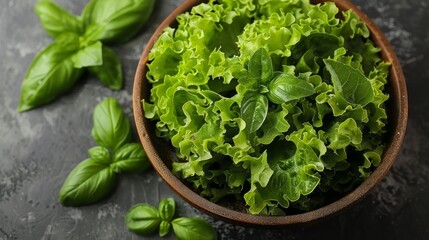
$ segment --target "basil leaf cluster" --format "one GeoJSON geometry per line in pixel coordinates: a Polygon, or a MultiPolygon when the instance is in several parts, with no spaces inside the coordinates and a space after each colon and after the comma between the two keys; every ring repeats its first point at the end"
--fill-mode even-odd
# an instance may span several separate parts
{"type": "Polygon", "coordinates": [[[117,183],[118,174],[122,172],[127,173],[140,173],[144,171],[150,166],[146,155],[140,143],[130,143],[131,139],[131,128],[130,123],[116,99],[108,98],[95,107],[93,120],[94,124],[92,134],[94,139],[99,146],[91,148],[88,152],[90,157],[82,162],[73,169],[66,179],[59,193],[59,201],[66,206],[79,206],[94,203],[102,199],[112,192],[117,183]]]}
{"type": "Polygon", "coordinates": [[[313,95],[315,93],[313,85],[292,75],[280,72],[274,73],[271,57],[265,48],[259,48],[252,56],[248,64],[248,75],[240,79],[239,82],[244,85],[250,86],[241,103],[241,117],[246,123],[246,130],[251,134],[257,131],[263,124],[267,116],[269,105],[268,98],[272,103],[279,104],[286,103],[290,101],[295,100],[313,95]]]}
{"type": "Polygon", "coordinates": [[[57,5],[50,0],[40,0],[35,6],[35,11],[44,29],[55,41],[38,53],[28,69],[21,87],[21,94],[18,108],[20,112],[29,110],[51,102],[72,88],[77,82],[82,74],[87,71],[95,75],[108,87],[114,90],[120,90],[123,85],[123,76],[121,64],[119,58],[114,51],[103,44],[116,44],[125,42],[132,38],[146,23],[154,8],[155,0],[91,0],[84,9],[81,16],[76,16],[57,5]]]}
{"type": "Polygon", "coordinates": [[[163,237],[167,235],[172,227],[175,237],[179,240],[212,240],[217,239],[217,235],[212,226],[202,219],[198,218],[186,218],[184,217],[173,219],[175,214],[175,202],[173,198],[162,199],[157,209],[149,204],[136,204],[126,213],[126,223],[129,229],[134,232],[141,235],[149,235],[154,233],[159,228],[159,236],[163,237]]]}
{"type": "Polygon", "coordinates": [[[389,98],[388,89],[390,63],[381,60],[380,51],[371,40],[370,31],[352,10],[342,11],[332,2],[313,4],[308,0],[266,0],[262,1],[246,0],[223,0],[205,2],[195,6],[187,13],[178,16],[176,26],[165,29],[149,53],[147,78],[151,84],[150,97],[142,101],[146,117],[154,122],[159,136],[171,142],[177,153],[177,158],[172,165],[172,171],[203,196],[215,202],[225,198],[236,198],[245,203],[250,214],[281,215],[316,209],[330,203],[334,197],[340,197],[352,191],[374,171],[381,162],[389,119],[386,113],[386,102],[389,98]]]}

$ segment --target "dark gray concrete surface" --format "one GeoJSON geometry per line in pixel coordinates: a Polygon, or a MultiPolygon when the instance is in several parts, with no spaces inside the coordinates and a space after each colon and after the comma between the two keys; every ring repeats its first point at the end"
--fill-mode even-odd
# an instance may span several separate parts
{"type": "MultiPolygon", "coordinates": [[[[400,157],[384,180],[367,198],[352,208],[332,218],[305,226],[276,230],[244,228],[213,219],[188,205],[164,183],[153,169],[143,174],[121,176],[118,187],[113,195],[100,203],[80,208],[65,208],[57,202],[57,194],[66,176],[76,164],[87,157],[87,150],[95,144],[90,135],[92,124],[92,110],[104,97],[111,96],[117,97],[132,120],[131,98],[133,77],[139,57],[148,39],[159,23],[173,9],[180,4],[182,0],[159,0],[156,12],[140,36],[125,45],[115,48],[123,63],[126,82],[124,90],[117,92],[112,91],[103,86],[95,78],[87,77],[68,94],[51,104],[29,112],[19,114],[16,110],[18,102],[21,82],[28,66],[37,52],[52,41],[43,31],[33,11],[36,0],[0,0],[0,7],[0,240],[13,239],[25,240],[42,239],[141,239],[128,231],[124,223],[124,214],[134,203],[145,202],[156,204],[161,198],[174,197],[178,203],[179,216],[201,216],[214,225],[222,239],[428,239],[429,231],[429,100],[429,21],[429,0],[352,0],[358,5],[381,27],[395,48],[403,65],[409,91],[410,114],[408,130],[400,157]]],[[[87,0],[55,0],[75,13],[80,12],[87,0]]],[[[170,234],[167,239],[175,238],[170,234]]],[[[156,235],[150,239],[158,239],[156,235]]]]}

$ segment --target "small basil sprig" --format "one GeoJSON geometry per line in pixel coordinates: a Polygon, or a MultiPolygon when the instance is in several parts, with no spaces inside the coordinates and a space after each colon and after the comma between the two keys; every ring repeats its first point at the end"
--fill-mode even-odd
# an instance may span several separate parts
{"type": "Polygon", "coordinates": [[[198,218],[184,218],[184,217],[173,219],[175,212],[175,202],[173,198],[162,199],[157,209],[148,204],[138,204],[132,207],[126,214],[126,223],[129,229],[134,232],[141,235],[149,235],[155,232],[159,227],[159,234],[161,238],[165,236],[169,233],[171,226],[177,239],[182,240],[213,240],[218,238],[216,232],[212,227],[212,226],[202,219],[198,218]]]}
{"type": "Polygon", "coordinates": [[[153,10],[155,0],[92,0],[85,8],[81,17],[75,16],[49,0],[41,0],[35,6],[35,11],[42,25],[48,34],[57,41],[40,52],[33,61],[28,70],[21,87],[21,94],[18,111],[26,111],[51,102],[66,92],[70,91],[84,71],[88,69],[91,73],[96,75],[104,84],[114,90],[122,89],[123,83],[122,67],[118,55],[102,44],[118,43],[127,41],[137,33],[147,21],[153,10]],[[63,44],[65,39],[68,44],[63,44]]]}
{"type": "Polygon", "coordinates": [[[257,131],[263,124],[267,116],[269,104],[268,100],[275,104],[279,104],[309,96],[315,93],[314,87],[309,83],[292,75],[278,72],[274,72],[272,61],[269,54],[265,48],[259,48],[252,56],[248,64],[248,75],[240,79],[239,78],[239,83],[249,89],[244,95],[241,104],[241,117],[246,123],[246,131],[251,134],[257,131]]]}
{"type": "Polygon", "coordinates": [[[96,106],[94,113],[94,122],[93,135],[95,140],[100,146],[93,147],[89,151],[90,158],[80,163],[67,177],[59,193],[59,201],[66,206],[79,206],[94,203],[106,197],[115,187],[117,183],[117,175],[122,172],[129,173],[141,173],[149,167],[149,163],[146,155],[142,147],[139,143],[129,143],[131,134],[131,130],[129,121],[116,100],[112,98],[108,98],[96,106]]]}

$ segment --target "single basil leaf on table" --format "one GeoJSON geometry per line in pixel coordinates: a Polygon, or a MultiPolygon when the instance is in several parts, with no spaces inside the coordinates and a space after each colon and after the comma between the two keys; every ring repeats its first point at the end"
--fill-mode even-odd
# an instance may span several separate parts
{"type": "Polygon", "coordinates": [[[55,38],[63,33],[68,32],[73,32],[79,35],[83,33],[83,24],[81,20],[77,17],[73,15],[50,0],[43,0],[36,3],[35,7],[35,11],[42,25],[46,31],[51,37],[55,38]]]}
{"type": "Polygon", "coordinates": [[[241,117],[246,123],[246,128],[249,133],[256,132],[262,125],[267,115],[268,111],[268,101],[267,97],[259,93],[253,92],[247,92],[244,96],[241,105],[241,117]]]}
{"type": "Polygon", "coordinates": [[[62,204],[66,206],[79,206],[93,203],[98,201],[107,196],[114,188],[117,182],[117,175],[111,169],[108,164],[102,163],[93,159],[87,159],[76,166],[68,176],[65,181],[59,193],[59,199],[62,204]]]}
{"type": "Polygon", "coordinates": [[[116,151],[114,155],[112,165],[111,163],[111,168],[116,172],[136,173],[140,173],[147,169],[150,165],[146,154],[140,143],[131,143],[123,146],[116,151]]]}
{"type": "Polygon", "coordinates": [[[154,207],[148,204],[137,204],[132,207],[126,214],[126,222],[128,229],[138,234],[144,235],[148,235],[154,232],[159,226],[162,220],[159,215],[158,210],[154,207]]]}
{"type": "Polygon", "coordinates": [[[76,45],[72,43],[68,44],[55,42],[50,45],[40,52],[33,61],[28,69],[21,88],[21,94],[18,111],[22,112],[51,102],[64,93],[70,90],[78,80],[82,73],[82,69],[75,69],[72,57],[77,51],[76,45]]]}
{"type": "Polygon", "coordinates": [[[126,143],[130,142],[131,136],[131,128],[130,123],[127,117],[122,110],[117,100],[113,98],[108,98],[97,105],[94,110],[93,119],[93,124],[92,135],[97,144],[101,146],[105,147],[113,151],[116,151],[126,143]]]}
{"type": "Polygon", "coordinates": [[[171,223],[166,221],[162,221],[160,224],[159,229],[159,236],[162,237],[166,236],[169,232],[171,227],[171,223]]]}
{"type": "Polygon", "coordinates": [[[273,67],[271,59],[269,53],[263,48],[261,48],[255,52],[251,58],[248,64],[248,71],[251,78],[254,78],[259,79],[262,83],[266,82],[271,79],[271,78],[273,74],[273,67]]]}
{"type": "Polygon", "coordinates": [[[169,222],[171,221],[175,213],[175,202],[173,198],[166,198],[168,199],[163,199],[159,204],[158,209],[162,220],[169,222]]]}
{"type": "Polygon", "coordinates": [[[93,160],[108,164],[110,164],[112,161],[109,150],[107,148],[99,146],[98,146],[91,148],[88,152],[93,160]]]}
{"type": "Polygon", "coordinates": [[[285,103],[294,100],[313,95],[315,92],[314,87],[310,83],[306,81],[289,74],[282,74],[270,82],[269,87],[269,92],[267,96],[271,102],[278,104],[285,103]]]}
{"type": "Polygon", "coordinates": [[[96,66],[91,66],[87,68],[93,74],[97,76],[100,81],[110,88],[114,90],[118,90],[122,89],[123,85],[123,75],[121,63],[119,58],[114,51],[107,47],[103,46],[102,53],[102,65],[96,66]]]}
{"type": "Polygon", "coordinates": [[[341,95],[344,99],[350,103],[355,104],[366,105],[374,100],[374,93],[370,81],[359,70],[352,67],[343,63],[334,60],[326,59],[324,60],[327,69],[331,75],[331,77],[334,87],[335,92],[341,95]]]}
{"type": "Polygon", "coordinates": [[[110,43],[114,44],[124,42],[132,38],[145,24],[151,15],[156,1],[154,0],[123,0],[119,1],[115,0],[106,0],[102,1],[98,0],[92,0],[85,8],[83,11],[82,16],[86,30],[84,36],[89,41],[101,41],[104,43],[110,43]]]}
{"type": "Polygon", "coordinates": [[[171,222],[173,229],[175,235],[178,240],[213,240],[217,239],[217,235],[215,231],[212,226],[202,219],[198,218],[177,218],[171,222]]]}
{"type": "Polygon", "coordinates": [[[92,66],[99,66],[103,64],[103,58],[102,43],[98,41],[98,42],[95,43],[85,47],[79,50],[72,58],[74,63],[74,67],[77,68],[82,68],[92,66]]]}

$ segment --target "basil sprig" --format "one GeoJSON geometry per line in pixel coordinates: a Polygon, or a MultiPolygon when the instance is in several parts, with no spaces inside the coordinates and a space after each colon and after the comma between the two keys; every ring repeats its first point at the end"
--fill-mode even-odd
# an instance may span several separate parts
{"type": "Polygon", "coordinates": [[[198,218],[188,218],[182,217],[174,219],[173,218],[175,214],[175,202],[173,198],[169,198],[162,200],[159,204],[158,209],[148,204],[138,204],[132,207],[126,214],[126,223],[129,229],[134,232],[141,235],[149,235],[155,232],[159,227],[159,233],[160,237],[166,236],[169,233],[171,226],[177,239],[182,240],[212,240],[217,239],[217,235],[212,226],[202,219],[198,218]]]}
{"type": "Polygon", "coordinates": [[[112,192],[116,185],[118,174],[122,172],[129,173],[141,173],[149,167],[149,163],[146,155],[142,147],[139,143],[129,143],[131,139],[131,129],[129,121],[116,100],[112,98],[108,98],[96,106],[94,113],[94,122],[93,133],[94,139],[100,146],[93,147],[88,152],[91,157],[80,163],[67,177],[59,193],[59,201],[66,206],[79,206],[94,203],[102,199],[112,192]]]}
{"type": "Polygon", "coordinates": [[[255,133],[263,124],[267,116],[269,105],[269,99],[272,103],[279,104],[284,103],[312,95],[315,93],[313,85],[306,81],[289,74],[284,73],[274,72],[272,61],[270,56],[265,48],[259,48],[252,56],[248,64],[248,75],[240,79],[239,78],[239,83],[248,88],[241,102],[241,118],[246,122],[246,131],[250,134],[255,133]]]}
{"type": "Polygon", "coordinates": [[[104,84],[114,90],[120,90],[123,85],[123,77],[121,64],[117,54],[102,44],[115,44],[127,41],[133,37],[145,24],[153,11],[155,0],[93,0],[89,2],[83,11],[81,16],[75,16],[49,0],[40,0],[35,7],[35,11],[44,29],[56,41],[38,53],[28,69],[21,88],[21,94],[18,111],[26,111],[51,102],[72,88],[84,71],[88,69],[91,73],[96,75],[104,84]]]}

